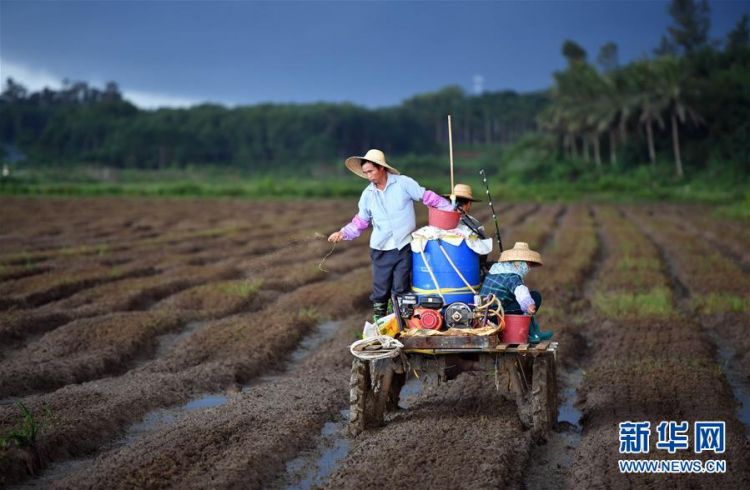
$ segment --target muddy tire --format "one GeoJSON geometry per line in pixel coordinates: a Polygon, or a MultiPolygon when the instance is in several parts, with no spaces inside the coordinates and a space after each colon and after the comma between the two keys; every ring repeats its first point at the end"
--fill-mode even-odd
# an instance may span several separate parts
{"type": "Polygon", "coordinates": [[[354,437],[369,428],[378,427],[384,425],[384,415],[390,392],[390,388],[393,371],[390,367],[390,359],[385,360],[365,361],[355,358],[353,361],[350,382],[350,399],[349,432],[354,437]],[[374,386],[379,388],[376,392],[374,386]]]}
{"type": "Polygon", "coordinates": [[[517,407],[517,414],[522,425],[526,429],[531,429],[533,426],[533,413],[531,405],[531,390],[529,384],[531,374],[530,365],[522,359],[518,358],[514,359],[506,358],[504,361],[508,373],[510,377],[511,389],[515,399],[517,407]]]}
{"type": "Polygon", "coordinates": [[[555,361],[553,357],[544,355],[534,358],[533,377],[530,399],[532,433],[535,439],[545,441],[549,433],[556,425],[558,406],[555,361]]]}
{"type": "Polygon", "coordinates": [[[369,372],[369,364],[355,357],[352,364],[350,383],[350,402],[349,425],[348,427],[350,435],[355,436],[359,434],[365,430],[367,426],[367,402],[368,394],[371,390],[371,386],[369,372]]]}

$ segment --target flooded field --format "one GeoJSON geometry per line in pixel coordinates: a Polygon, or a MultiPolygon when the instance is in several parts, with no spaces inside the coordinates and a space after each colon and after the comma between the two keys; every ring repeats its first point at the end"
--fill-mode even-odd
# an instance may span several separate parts
{"type": "MultiPolygon", "coordinates": [[[[750,344],[750,229],[748,223],[717,218],[709,207],[670,205],[505,204],[497,207],[506,245],[523,240],[542,252],[546,266],[530,273],[529,282],[545,295],[539,323],[556,334],[560,407],[557,428],[545,445],[537,442],[518,420],[515,403],[506,399],[481,375],[466,373],[440,386],[412,380],[403,388],[400,409],[387,415],[388,425],[350,438],[346,432],[351,356],[348,349],[370,314],[370,260],[366,237],[337,245],[321,267],[332,246],[323,238],[349,220],[356,209],[355,201],[254,202],[234,200],[38,199],[1,198],[4,217],[0,226],[0,435],[17,434],[17,441],[0,450],[0,487],[109,488],[156,487],[331,488],[587,488],[747,488],[750,484],[749,412],[750,344]],[[629,420],[650,421],[654,428],[661,420],[725,420],[727,473],[696,475],[621,474],[618,469],[618,423],[629,420]]],[[[657,458],[707,459],[710,455],[659,452],[657,458]]],[[[475,213],[491,228],[487,211],[475,213]]]]}

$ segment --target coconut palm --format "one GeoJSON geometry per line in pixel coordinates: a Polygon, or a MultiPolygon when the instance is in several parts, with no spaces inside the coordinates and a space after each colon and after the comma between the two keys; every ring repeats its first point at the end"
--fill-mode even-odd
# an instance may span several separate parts
{"type": "Polygon", "coordinates": [[[681,157],[679,134],[679,124],[685,124],[688,120],[696,124],[700,123],[701,119],[697,112],[687,104],[687,78],[681,61],[673,56],[664,56],[654,61],[654,70],[657,75],[658,84],[657,89],[659,99],[663,102],[670,119],[676,174],[679,178],[684,178],[684,172],[681,157]]]}
{"type": "Polygon", "coordinates": [[[652,165],[655,166],[656,162],[653,128],[654,124],[658,124],[660,128],[664,129],[664,122],[662,115],[667,104],[660,92],[656,73],[653,64],[650,60],[645,60],[634,64],[633,74],[636,78],[635,83],[636,92],[635,97],[637,101],[639,114],[639,123],[644,127],[646,131],[649,159],[652,165]]]}

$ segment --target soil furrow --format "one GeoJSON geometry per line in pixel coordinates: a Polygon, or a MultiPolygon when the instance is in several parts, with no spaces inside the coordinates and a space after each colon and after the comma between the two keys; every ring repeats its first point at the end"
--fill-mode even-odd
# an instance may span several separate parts
{"type": "MultiPolygon", "coordinates": [[[[618,459],[638,459],[645,455],[619,455],[618,423],[626,421],[649,421],[654,429],[662,421],[726,420],[727,425],[727,451],[724,455],[733,471],[724,475],[665,475],[659,478],[660,487],[681,488],[687,485],[700,488],[719,484],[734,487],[746,485],[748,480],[748,454],[743,439],[736,432],[739,423],[732,414],[732,397],[714,360],[712,348],[697,323],[675,311],[664,266],[659,260],[659,253],[640,231],[611,208],[600,209],[602,234],[608,253],[602,273],[593,285],[590,298],[594,307],[592,355],[582,387],[584,429],[568,483],[573,488],[586,486],[623,487],[648,485],[655,478],[649,475],[620,473],[617,464],[618,459]]],[[[673,455],[655,448],[655,433],[651,440],[649,458],[672,459],[686,456],[680,453],[673,455]]],[[[691,453],[688,459],[707,459],[709,455],[691,453]]]]}
{"type": "MultiPolygon", "coordinates": [[[[54,416],[55,424],[42,433],[37,444],[38,453],[43,454],[42,464],[87,455],[113,439],[123,427],[140,419],[148,410],[185,402],[191,394],[221,390],[238,383],[245,383],[254,377],[280,365],[285,357],[312,326],[323,318],[338,318],[352,313],[352,308],[361,308],[369,287],[369,271],[359,268],[329,283],[308,285],[285,295],[260,312],[240,315],[206,324],[178,345],[163,359],[157,359],[120,377],[67,386],[50,394],[27,397],[22,400],[36,413],[42,413],[46,406],[54,416]],[[82,427],[80,419],[88,422],[82,427]],[[267,320],[259,323],[259,317],[267,320]]],[[[18,481],[25,473],[27,453],[13,449],[0,463],[0,474],[7,475],[7,481],[18,481]]],[[[5,430],[16,422],[18,416],[16,408],[0,406],[0,430],[5,430]]]]}
{"type": "Polygon", "coordinates": [[[308,447],[327,420],[334,418],[346,401],[341,395],[347,387],[348,339],[359,328],[354,319],[364,315],[360,314],[341,323],[336,337],[310,352],[309,357],[290,370],[273,375],[273,381],[264,382],[262,377],[234,395],[230,395],[226,404],[219,407],[185,415],[167,426],[142,435],[128,445],[114,449],[98,457],[93,466],[80,469],[56,484],[56,488],[104,487],[129,488],[136,486],[191,486],[267,488],[277,474],[283,471],[286,462],[308,447]],[[164,460],[175,461],[174,471],[163,472],[164,460]],[[201,451],[194,451],[194,440],[201,440],[201,451]]]}
{"type": "Polygon", "coordinates": [[[584,296],[594,278],[599,275],[604,261],[604,250],[597,225],[589,209],[577,205],[561,224],[550,249],[544,252],[545,268],[536,279],[543,289],[548,286],[543,308],[540,312],[540,319],[544,328],[553,330],[556,341],[560,342],[557,371],[560,406],[557,426],[544,445],[534,447],[526,464],[522,483],[525,488],[563,488],[568,478],[575,452],[580,440],[580,433],[583,429],[580,414],[576,407],[579,402],[578,389],[582,381],[582,374],[587,364],[591,341],[585,318],[584,296]]]}

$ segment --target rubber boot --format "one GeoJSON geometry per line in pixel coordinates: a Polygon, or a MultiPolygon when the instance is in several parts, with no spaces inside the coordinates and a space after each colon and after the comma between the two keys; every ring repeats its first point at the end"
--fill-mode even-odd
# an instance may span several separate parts
{"type": "Polygon", "coordinates": [[[532,316],[529,331],[528,342],[531,343],[540,343],[538,342],[551,339],[553,335],[553,332],[544,332],[540,331],[538,323],[536,321],[535,317],[532,316]]]}
{"type": "Polygon", "coordinates": [[[373,302],[373,321],[376,322],[382,317],[386,316],[387,312],[388,303],[373,302]]]}

